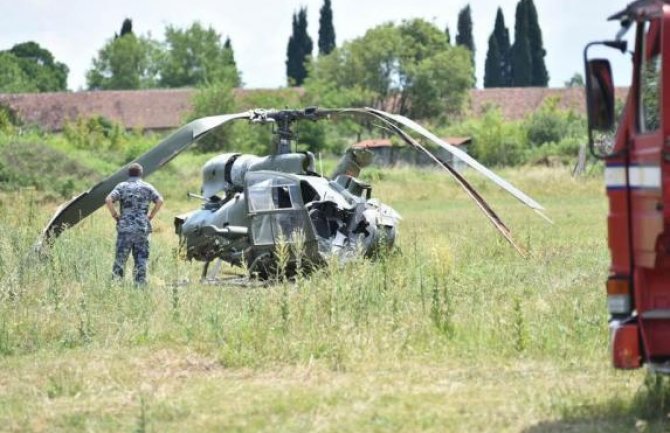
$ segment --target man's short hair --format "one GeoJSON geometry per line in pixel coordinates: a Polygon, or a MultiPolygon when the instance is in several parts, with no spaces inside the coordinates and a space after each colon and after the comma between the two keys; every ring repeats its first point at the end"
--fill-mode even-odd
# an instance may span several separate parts
{"type": "Polygon", "coordinates": [[[129,166],[128,171],[128,175],[131,177],[141,177],[143,174],[143,166],[138,163],[134,163],[129,166]]]}

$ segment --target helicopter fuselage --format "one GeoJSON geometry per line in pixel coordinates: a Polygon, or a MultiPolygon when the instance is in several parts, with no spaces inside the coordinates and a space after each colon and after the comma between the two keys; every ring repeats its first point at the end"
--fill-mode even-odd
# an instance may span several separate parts
{"type": "Polygon", "coordinates": [[[176,217],[175,226],[185,248],[186,258],[209,262],[217,258],[234,265],[246,265],[251,273],[264,278],[270,277],[283,266],[282,272],[291,274],[299,263],[305,270],[322,264],[332,257],[343,260],[359,255],[372,256],[381,248],[392,248],[395,238],[396,226],[400,216],[390,207],[372,198],[370,186],[350,175],[342,173],[330,180],[309,170],[313,163],[309,154],[290,153],[265,157],[230,154],[218,155],[203,166],[203,195],[207,200],[200,210],[176,217]],[[285,251],[286,258],[279,257],[278,251],[285,251]],[[222,200],[217,194],[226,193],[222,200]]]}

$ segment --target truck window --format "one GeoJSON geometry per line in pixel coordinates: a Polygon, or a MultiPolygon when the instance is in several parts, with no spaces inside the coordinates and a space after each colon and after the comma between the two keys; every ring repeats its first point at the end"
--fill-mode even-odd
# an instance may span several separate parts
{"type": "Polygon", "coordinates": [[[661,59],[659,51],[653,47],[647,47],[646,43],[649,33],[646,34],[643,61],[640,73],[640,96],[639,125],[641,132],[653,132],[660,128],[660,88],[661,66],[661,59]]]}

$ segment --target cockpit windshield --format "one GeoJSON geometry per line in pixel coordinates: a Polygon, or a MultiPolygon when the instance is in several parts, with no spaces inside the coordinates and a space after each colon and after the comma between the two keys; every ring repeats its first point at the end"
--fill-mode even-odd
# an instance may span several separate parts
{"type": "Polygon", "coordinates": [[[300,209],[303,204],[299,185],[298,181],[283,175],[258,172],[256,173],[247,173],[247,185],[249,212],[256,212],[271,211],[285,209],[300,209]]]}

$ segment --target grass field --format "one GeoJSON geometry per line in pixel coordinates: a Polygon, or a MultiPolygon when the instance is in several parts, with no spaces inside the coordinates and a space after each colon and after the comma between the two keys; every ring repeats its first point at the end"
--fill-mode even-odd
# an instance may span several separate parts
{"type": "Polygon", "coordinates": [[[573,180],[566,169],[531,168],[502,171],[503,175],[543,204],[555,224],[551,226],[480,178],[472,180],[511,227],[529,257],[522,260],[446,176],[433,170],[373,170],[366,176],[375,183],[374,194],[403,214],[397,252],[377,261],[358,261],[342,267],[332,266],[307,279],[262,288],[199,284],[200,264],[179,261],[171,217],[200,205],[184,198],[187,191],[198,191],[200,157],[192,156],[150,179],[166,196],[167,202],[154,227],[149,287],[142,290],[109,282],[114,238],[112,219],[102,210],[58,239],[49,261],[39,262],[27,257],[30,246],[56,206],[32,190],[0,195],[3,234],[0,238],[0,431],[207,432],[211,431],[326,432],[555,432],[666,431],[668,424],[670,386],[643,371],[617,372],[610,368],[604,286],[608,262],[605,223],[607,209],[601,177],[573,180]]]}

